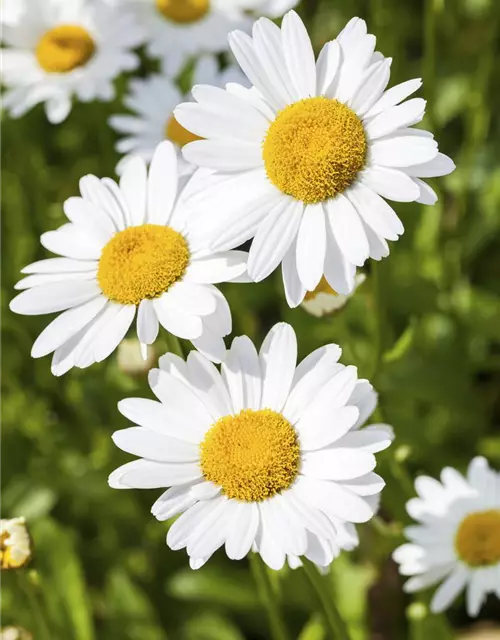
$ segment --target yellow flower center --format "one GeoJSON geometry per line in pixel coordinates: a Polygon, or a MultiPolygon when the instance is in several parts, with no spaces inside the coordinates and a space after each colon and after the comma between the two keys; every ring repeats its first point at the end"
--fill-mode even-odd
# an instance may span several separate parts
{"type": "Polygon", "coordinates": [[[174,283],[182,277],[189,262],[189,251],[187,243],[183,236],[169,227],[153,224],[145,224],[140,226],[130,227],[117,233],[106,245],[102,251],[98,266],[97,279],[103,293],[111,300],[124,304],[138,304],[144,299],[153,299],[164,293],[174,283]]]}
{"type": "Polygon", "coordinates": [[[226,416],[218,420],[206,434],[201,446],[200,464],[205,478],[220,486],[224,494],[229,498],[247,502],[253,502],[265,500],[286,489],[292,484],[298,472],[300,456],[300,451],[295,430],[289,422],[280,414],[268,409],[255,411],[247,409],[234,416],[226,416]]]}
{"type": "Polygon", "coordinates": [[[173,115],[171,115],[168,120],[165,127],[165,137],[169,140],[181,147],[191,142],[203,139],[186,129],[179,123],[173,115]]]}
{"type": "Polygon", "coordinates": [[[492,565],[500,562],[500,509],[495,509],[475,513],[468,515],[461,523],[455,538],[455,547],[458,555],[463,562],[472,567],[478,567],[492,565]]]}
{"type": "Polygon", "coordinates": [[[361,122],[357,116],[350,108],[336,100],[323,97],[304,98],[280,111],[268,130],[263,145],[263,157],[268,178],[279,189],[284,193],[309,204],[326,200],[345,190],[354,180],[357,174],[364,167],[367,148],[366,136],[361,122]]]}
{"type": "Polygon", "coordinates": [[[45,33],[38,43],[35,52],[38,63],[46,72],[61,73],[66,73],[86,64],[91,59],[95,52],[95,43],[91,36],[83,27],[76,25],[59,25],[45,33]]]}
{"type": "Polygon", "coordinates": [[[210,8],[210,0],[156,0],[157,7],[161,14],[167,19],[173,22],[181,24],[188,24],[196,22],[204,18],[210,8]]]}
{"type": "Polygon", "coordinates": [[[328,294],[334,296],[338,296],[338,294],[329,284],[324,276],[323,276],[314,291],[307,291],[305,295],[305,300],[314,300],[319,294],[323,293],[328,294]]]}

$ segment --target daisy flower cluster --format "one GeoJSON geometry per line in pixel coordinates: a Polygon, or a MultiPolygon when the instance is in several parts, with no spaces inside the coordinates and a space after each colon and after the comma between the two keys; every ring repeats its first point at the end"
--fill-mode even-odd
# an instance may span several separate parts
{"type": "MultiPolygon", "coordinates": [[[[390,201],[433,205],[438,197],[426,179],[447,175],[456,168],[429,131],[416,127],[425,116],[426,101],[413,95],[423,84],[418,77],[390,87],[391,60],[376,50],[376,39],[356,17],[316,55],[305,26],[288,0],[131,0],[124,5],[116,0],[51,0],[43,5],[26,0],[4,26],[3,75],[6,109],[16,118],[43,101],[49,121],[59,123],[69,114],[73,100],[114,99],[114,78],[139,66],[138,46],[159,62],[158,73],[129,80],[123,103],[128,113],[114,114],[108,123],[118,133],[119,179],[86,175],[80,179],[79,194],[64,201],[65,225],[41,235],[41,245],[56,255],[25,266],[10,309],[24,315],[56,314],[31,347],[34,359],[53,353],[51,371],[56,376],[103,361],[121,346],[121,369],[137,372],[149,369],[151,350],[161,330],[194,346],[189,354],[166,353],[148,376],[155,399],[126,398],[118,409],[133,425],[112,434],[116,446],[137,458],[110,473],[109,486],[118,489],[166,489],[151,509],[160,522],[177,518],[168,528],[167,543],[172,550],[186,549],[192,569],[201,568],[222,546],[230,560],[257,553],[274,570],[310,561],[325,570],[343,550],[353,550],[359,543],[356,526],[376,515],[385,481],[375,471],[377,454],[390,446],[395,434],[387,423],[367,424],[379,400],[369,380],[359,379],[356,367],[339,364],[340,346],[324,345],[297,363],[298,341],[291,325],[279,322],[269,331],[259,350],[248,336],[235,337],[228,349],[224,340],[232,331],[231,309],[218,284],[261,282],[280,266],[286,302],[319,318],[341,309],[367,277],[358,271],[369,259],[382,260],[405,230],[390,201]],[[192,96],[182,93],[177,80],[182,72],[192,73],[192,96]],[[276,18],[287,11],[280,26],[260,14],[276,18]],[[134,324],[138,340],[125,338],[134,324]],[[146,364],[137,363],[138,351],[146,364]]],[[[414,483],[419,497],[408,501],[408,514],[419,523],[404,530],[409,541],[393,553],[410,593],[443,581],[432,599],[432,611],[441,612],[467,586],[467,611],[475,617],[489,592],[500,596],[500,477],[481,457],[472,460],[466,478],[452,468],[443,469],[440,482],[423,476],[414,483]]],[[[2,563],[23,564],[27,558],[13,555],[8,542],[22,537],[21,521],[5,527],[2,520],[2,563]]],[[[20,547],[29,552],[29,537],[20,547]]]]}

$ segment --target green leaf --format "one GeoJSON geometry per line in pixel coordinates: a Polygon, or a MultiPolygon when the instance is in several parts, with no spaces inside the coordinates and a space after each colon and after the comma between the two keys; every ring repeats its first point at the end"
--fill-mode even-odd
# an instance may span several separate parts
{"type": "Polygon", "coordinates": [[[231,621],[219,614],[207,611],[191,617],[184,627],[183,634],[185,640],[246,640],[239,630],[231,621]]]}
{"type": "Polygon", "coordinates": [[[318,615],[313,615],[310,619],[306,624],[300,633],[297,640],[326,640],[326,632],[323,623],[321,619],[318,615]]]}

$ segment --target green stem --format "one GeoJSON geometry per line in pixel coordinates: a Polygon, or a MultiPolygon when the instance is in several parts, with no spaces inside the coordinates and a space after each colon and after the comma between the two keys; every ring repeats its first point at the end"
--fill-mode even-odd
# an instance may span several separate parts
{"type": "Polygon", "coordinates": [[[368,379],[373,383],[378,372],[383,353],[383,314],[382,297],[381,274],[380,275],[381,264],[373,262],[371,273],[372,284],[374,329],[373,344],[373,348],[374,354],[370,372],[368,379]]]}
{"type": "Polygon", "coordinates": [[[270,627],[272,640],[288,640],[289,638],[287,629],[271,583],[269,574],[267,568],[257,553],[251,553],[249,557],[252,573],[256,584],[259,597],[261,603],[266,610],[270,627]]]}
{"type": "Polygon", "coordinates": [[[21,569],[16,571],[16,578],[21,591],[24,593],[29,604],[33,618],[34,623],[36,624],[37,636],[40,640],[51,640],[54,636],[51,632],[42,607],[39,600],[35,585],[30,581],[28,575],[21,569]]]}
{"type": "Polygon", "coordinates": [[[331,640],[350,640],[350,636],[346,625],[335,605],[334,600],[322,577],[313,563],[302,556],[302,559],[304,571],[314,591],[321,606],[330,635],[331,640]]]}
{"type": "Polygon", "coordinates": [[[169,333],[167,339],[169,352],[177,355],[184,359],[185,357],[184,350],[182,346],[178,337],[174,335],[169,333]]]}
{"type": "Polygon", "coordinates": [[[436,62],[436,17],[440,10],[441,0],[425,0],[424,29],[424,54],[423,67],[424,85],[427,102],[427,113],[432,129],[435,124],[433,110],[434,106],[435,84],[436,62]]]}

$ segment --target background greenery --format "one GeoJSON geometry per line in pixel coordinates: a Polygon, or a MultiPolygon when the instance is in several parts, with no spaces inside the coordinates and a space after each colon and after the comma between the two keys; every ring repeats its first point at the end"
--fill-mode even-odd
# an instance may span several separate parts
{"type": "MultiPolygon", "coordinates": [[[[500,4],[494,0],[326,0],[301,3],[316,46],[332,38],[353,14],[366,18],[383,54],[394,57],[391,84],[422,75],[429,111],[423,126],[433,129],[442,150],[457,161],[457,172],[435,182],[441,198],[437,206],[396,205],[407,231],[383,263],[367,265],[368,279],[346,308],[335,316],[320,320],[285,305],[279,273],[259,285],[228,285],[224,287],[232,308],[236,335],[246,333],[258,342],[279,318],[291,323],[298,333],[301,357],[325,342],[339,342],[344,348],[343,362],[357,364],[361,374],[373,380],[380,393],[380,417],[394,425],[397,437],[394,447],[380,456],[380,472],[387,480],[379,519],[363,528],[361,549],[337,559],[328,578],[340,608],[352,627],[354,639],[405,640],[455,638],[470,624],[460,600],[444,619],[426,615],[426,595],[412,600],[402,594],[398,572],[389,558],[405,521],[404,502],[413,492],[410,479],[419,473],[437,474],[447,464],[463,470],[474,453],[485,455],[500,469],[500,163],[498,55],[500,4]]],[[[115,448],[109,435],[127,423],[116,411],[116,401],[127,396],[149,396],[145,374],[131,375],[120,370],[115,355],[86,371],[74,370],[59,380],[51,376],[49,359],[31,360],[30,347],[48,318],[15,316],[7,309],[21,266],[45,256],[38,235],[62,223],[62,201],[78,192],[78,180],[83,174],[113,175],[117,157],[113,151],[114,135],[106,123],[109,115],[121,111],[119,98],[112,104],[76,105],[65,124],[49,126],[40,106],[17,122],[3,116],[2,323],[3,518],[24,515],[29,521],[36,552],[29,569],[4,575],[3,624],[19,624],[34,632],[35,640],[249,640],[269,638],[265,612],[255,590],[247,561],[230,562],[221,551],[197,573],[190,570],[184,552],[171,552],[164,543],[168,524],[157,522],[148,511],[160,491],[113,492],[106,483],[108,473],[130,458],[115,448]]],[[[286,570],[272,578],[293,639],[320,640],[327,636],[302,572],[286,570]]],[[[490,600],[480,618],[500,622],[499,602],[490,600]]],[[[157,356],[167,347],[159,341],[157,356]]],[[[121,94],[127,81],[119,79],[121,94]]]]}

